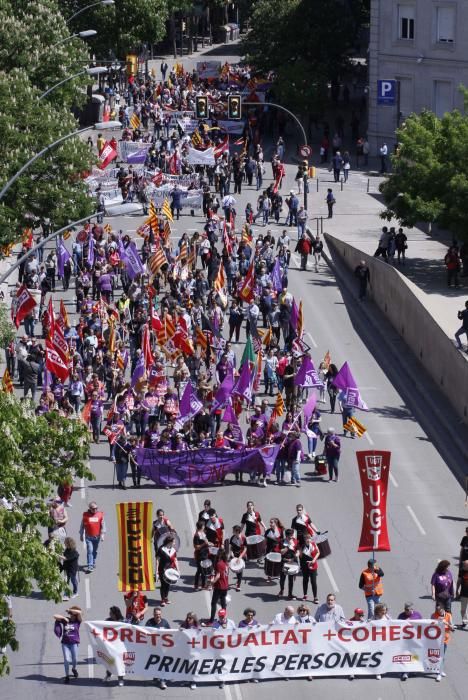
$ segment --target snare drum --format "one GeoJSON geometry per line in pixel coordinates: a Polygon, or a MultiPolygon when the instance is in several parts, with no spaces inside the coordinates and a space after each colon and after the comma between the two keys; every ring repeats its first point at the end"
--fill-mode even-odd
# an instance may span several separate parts
{"type": "Polygon", "coordinates": [[[214,570],[213,563],[210,559],[205,559],[201,561],[199,565],[202,570],[203,574],[207,577],[213,576],[212,575],[214,570]]]}
{"type": "Polygon", "coordinates": [[[173,568],[166,568],[163,573],[163,577],[166,583],[171,584],[176,584],[180,577],[180,575],[179,571],[173,568]]]}
{"type": "Polygon", "coordinates": [[[239,557],[240,558],[234,558],[230,560],[229,565],[230,570],[234,573],[239,574],[245,567],[245,563],[244,559],[239,557]]]}
{"type": "Polygon", "coordinates": [[[283,568],[283,573],[286,575],[291,576],[296,575],[299,573],[300,569],[299,565],[294,563],[284,563],[283,568]]]}
{"type": "Polygon", "coordinates": [[[216,555],[217,557],[219,551],[219,547],[216,547],[210,546],[208,550],[210,556],[216,558],[216,555]]]}
{"type": "Polygon", "coordinates": [[[281,561],[281,553],[271,552],[265,556],[265,563],[264,570],[266,575],[270,578],[276,578],[280,576],[282,568],[281,561]]]}
{"type": "Polygon", "coordinates": [[[318,548],[319,552],[319,558],[324,558],[331,555],[331,548],[329,543],[327,534],[326,533],[315,536],[314,541],[318,548]]]}
{"type": "Polygon", "coordinates": [[[256,560],[262,557],[266,554],[267,546],[266,538],[260,535],[254,535],[246,538],[247,556],[247,560],[256,560]]]}

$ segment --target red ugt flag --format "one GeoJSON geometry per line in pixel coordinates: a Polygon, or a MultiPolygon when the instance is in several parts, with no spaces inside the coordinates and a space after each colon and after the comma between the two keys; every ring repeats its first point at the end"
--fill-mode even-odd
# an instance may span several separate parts
{"type": "Polygon", "coordinates": [[[356,452],[363,496],[363,516],[361,536],[358,551],[390,551],[386,510],[391,452],[373,450],[369,451],[360,451],[356,452]]]}
{"type": "Polygon", "coordinates": [[[97,165],[101,169],[105,169],[109,163],[117,157],[117,152],[107,140],[99,156],[100,163],[97,165]]]}
{"type": "Polygon", "coordinates": [[[14,299],[11,313],[13,322],[14,322],[18,329],[21,323],[21,322],[36,305],[36,301],[24,284],[18,290],[14,299]]]}
{"type": "Polygon", "coordinates": [[[62,383],[69,377],[69,369],[67,363],[49,340],[46,340],[46,368],[56,376],[62,383]]]}

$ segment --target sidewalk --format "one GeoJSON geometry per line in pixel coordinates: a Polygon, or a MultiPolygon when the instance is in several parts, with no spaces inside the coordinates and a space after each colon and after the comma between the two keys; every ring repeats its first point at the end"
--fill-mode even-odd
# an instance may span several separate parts
{"type": "MultiPolygon", "coordinates": [[[[315,181],[310,182],[311,194],[309,208],[309,215],[316,216],[315,208],[318,204],[318,215],[326,216],[326,206],[324,201],[327,187],[332,187],[336,201],[333,219],[324,221],[324,230],[339,239],[372,256],[376,250],[382,226],[398,226],[397,221],[387,222],[379,218],[379,213],[385,208],[378,190],[378,185],[383,179],[374,175],[370,179],[371,185],[370,194],[366,193],[367,173],[352,170],[348,182],[340,191],[340,185],[333,182],[333,176],[327,169],[318,167],[319,193],[314,192],[315,181]]],[[[404,229],[408,239],[407,261],[405,265],[398,266],[395,259],[395,268],[409,280],[412,290],[433,318],[454,343],[454,334],[460,325],[457,314],[468,298],[468,279],[460,277],[460,289],[447,288],[445,267],[443,262],[447,249],[447,244],[428,235],[418,228],[404,229]]]]}

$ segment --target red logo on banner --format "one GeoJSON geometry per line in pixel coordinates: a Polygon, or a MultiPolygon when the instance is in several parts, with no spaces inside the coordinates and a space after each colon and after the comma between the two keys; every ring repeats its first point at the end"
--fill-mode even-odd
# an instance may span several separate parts
{"type": "Polygon", "coordinates": [[[361,536],[358,551],[390,551],[387,523],[386,508],[387,503],[388,483],[391,453],[387,451],[361,451],[356,453],[361,482],[363,501],[363,518],[361,536]]]}

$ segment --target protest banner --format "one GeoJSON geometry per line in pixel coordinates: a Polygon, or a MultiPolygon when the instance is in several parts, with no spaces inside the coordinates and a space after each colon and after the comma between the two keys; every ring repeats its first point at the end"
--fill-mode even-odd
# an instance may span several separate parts
{"type": "Polygon", "coordinates": [[[196,484],[210,484],[221,480],[225,475],[240,472],[248,474],[252,473],[271,474],[279,447],[274,445],[257,448],[245,448],[241,450],[235,450],[211,448],[204,448],[171,452],[140,447],[136,454],[136,459],[143,475],[151,479],[159,486],[192,486],[196,484]]]}
{"type": "Polygon", "coordinates": [[[116,508],[118,531],[119,557],[118,590],[125,593],[134,590],[147,591],[155,589],[152,562],[152,501],[132,502],[117,503],[116,508]]]}
{"type": "Polygon", "coordinates": [[[438,673],[441,667],[444,635],[443,624],[432,620],[385,620],[366,623],[345,622],[337,625],[327,623],[286,625],[260,625],[254,628],[227,630],[220,629],[164,630],[103,621],[84,622],[97,659],[111,674],[161,679],[188,684],[194,682],[213,683],[288,678],[361,675],[366,676],[390,673],[438,673]]]}

